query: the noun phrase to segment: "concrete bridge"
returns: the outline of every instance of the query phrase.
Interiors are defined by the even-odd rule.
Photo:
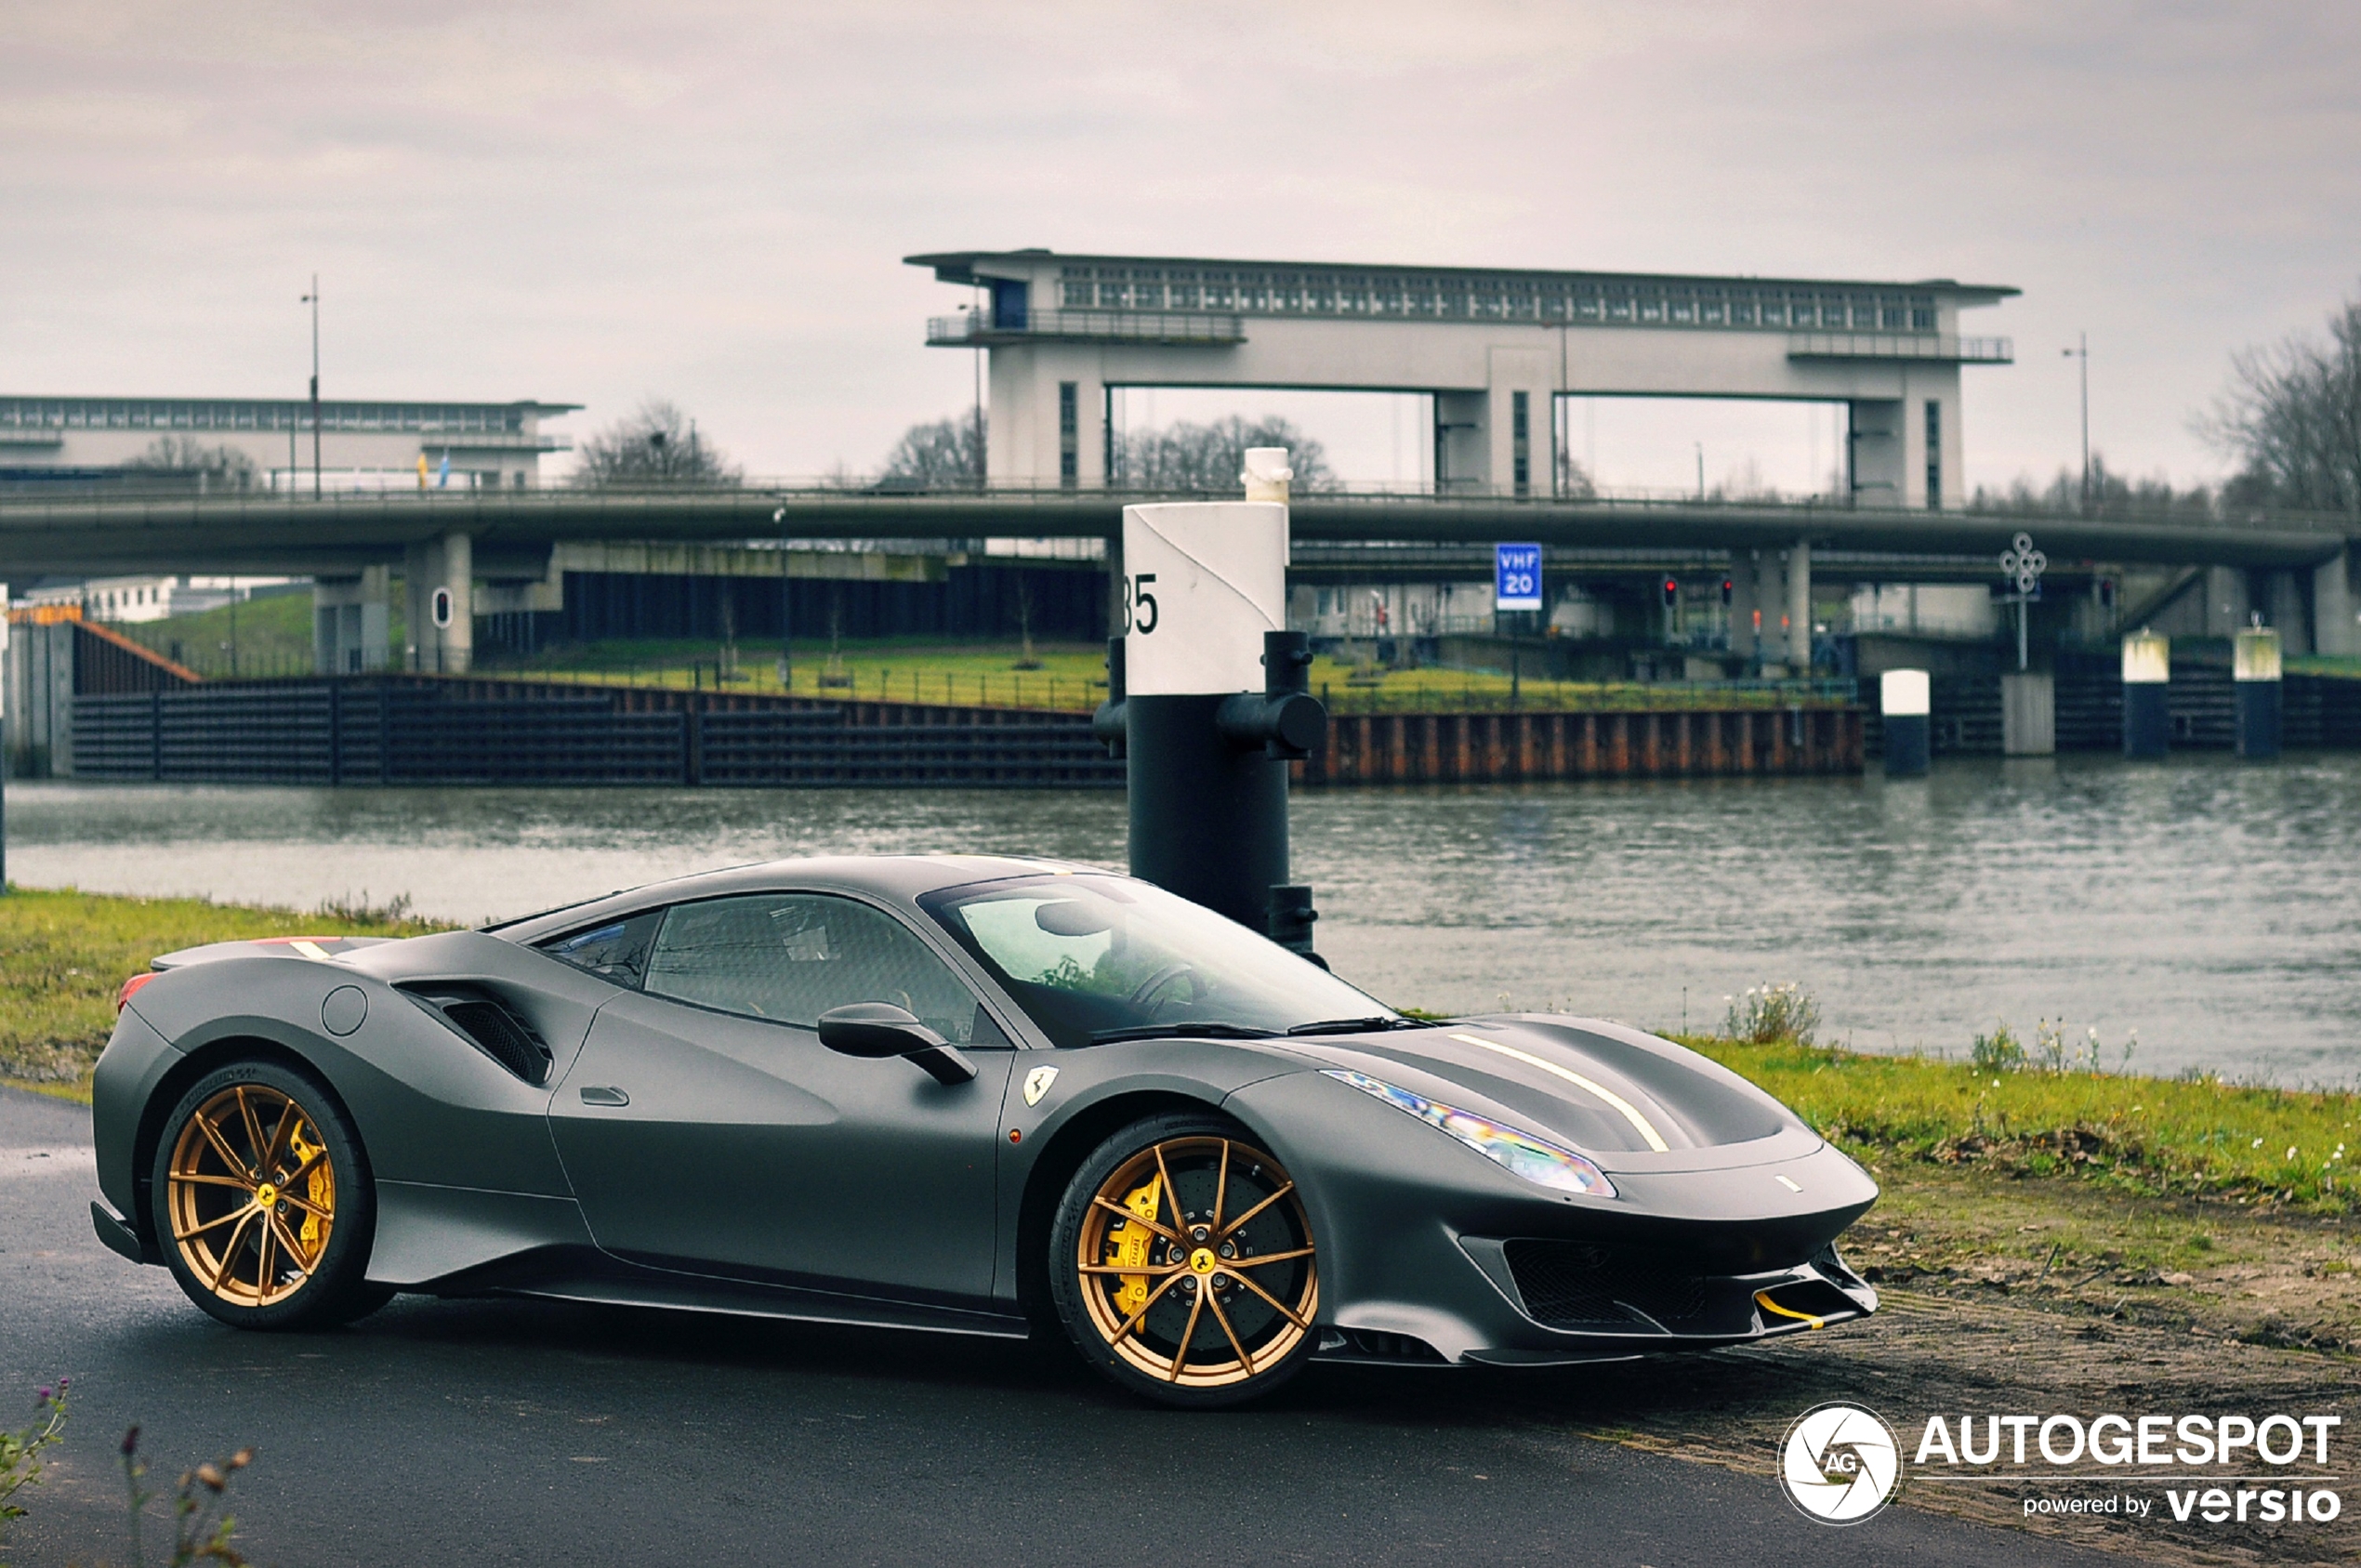
[[[929,541],[964,547],[986,538],[1105,540],[1110,572],[1119,571],[1120,510],[1129,501],[1177,498],[1109,490],[1007,486],[917,493],[758,483],[732,489],[634,492],[598,490],[350,493],[317,499],[123,494],[0,501],[0,579],[22,583],[37,575],[188,572],[308,574],[321,579],[323,608],[381,599],[397,562],[408,585],[410,627],[430,628],[435,590],[450,595],[449,623],[404,660],[446,669],[468,667],[478,582],[493,596],[547,580],[554,546],[589,542]],[[1800,665],[1807,656],[1813,573],[1894,582],[1958,578],[2027,530],[2059,570],[2081,563],[2219,569],[2253,574],[2260,587],[2246,596],[2280,624],[2300,616],[2320,652],[2359,652],[2351,572],[2353,520],[2263,513],[2241,520],[2004,514],[1919,507],[1751,501],[1566,500],[1504,488],[1438,494],[1347,491],[1301,494],[1293,502],[1293,535],[1331,570],[1349,564],[1354,547],[1419,547],[1472,552],[1501,539],[1542,542],[1556,565],[1624,558],[1638,571],[1664,551],[1713,560],[1734,576],[1734,623],[1786,630],[1732,651]]]

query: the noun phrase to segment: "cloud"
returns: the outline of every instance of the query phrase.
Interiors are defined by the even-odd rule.
[[[543,5],[7,5],[0,81],[0,192],[13,270],[0,325],[16,389],[270,392],[309,369],[302,283],[323,273],[328,385],[363,396],[559,397],[591,402],[588,424],[663,391],[758,473],[874,463],[905,425],[967,401],[967,357],[922,348],[921,318],[953,300],[901,255],[970,244],[1416,262],[1976,279],[2027,290],[1975,326],[2019,337],[2017,367],[1970,373],[1968,465],[1979,480],[2054,468],[2072,449],[2072,380],[2051,356],[2078,328],[2092,332],[2094,423],[2117,462],[2190,474],[2212,466],[2183,420],[2219,384],[2230,349],[2316,321],[2361,269],[2361,11],[2341,7],[2226,9],[2192,4],[1410,5],[969,6]]]

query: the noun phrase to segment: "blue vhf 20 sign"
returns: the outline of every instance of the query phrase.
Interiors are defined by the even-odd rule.
[[[1538,544],[1496,544],[1496,609],[1502,611],[1537,611],[1542,609],[1542,549]]]

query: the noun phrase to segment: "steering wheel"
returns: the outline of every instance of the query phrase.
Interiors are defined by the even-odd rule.
[[[1175,980],[1195,972],[1196,965],[1180,959],[1156,969],[1131,993],[1129,1000],[1133,1006],[1145,1006],[1150,998]]]

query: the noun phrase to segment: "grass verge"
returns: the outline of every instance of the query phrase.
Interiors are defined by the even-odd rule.
[[[312,912],[223,905],[194,899],[145,899],[11,888],[0,900],[0,1080],[86,1101],[91,1068],[114,1026],[113,998],[125,979],[161,954],[212,942],[270,936],[323,935],[417,935],[442,927],[408,917],[405,910],[335,905]]]
[[[2347,1172],[2361,1109],[2354,1093],[2237,1086],[2214,1077],[2157,1078],[2035,1069],[1982,1072],[1968,1064],[1785,1043],[1754,1044],[1712,1037],[1689,1037],[1682,1042],[1754,1081],[1858,1158],[1989,1169],[2026,1177],[2071,1177],[2155,1196],[2196,1196],[2341,1213],[2351,1210],[2361,1179]]]

